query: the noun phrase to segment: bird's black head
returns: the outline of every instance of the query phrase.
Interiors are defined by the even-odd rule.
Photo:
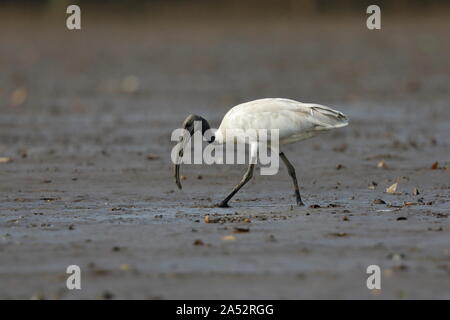
[[[181,147],[177,154],[178,159],[183,157],[184,150],[183,152],[184,147],[187,143],[189,141],[190,137],[194,135],[194,133],[201,130],[202,136],[205,137],[209,144],[215,141],[215,137],[210,130],[210,126],[206,119],[200,116],[191,114],[184,120],[183,124],[183,128],[189,132],[189,136],[185,136],[180,138],[180,142],[182,142]],[[177,161],[174,166],[174,175],[176,183],[180,190],[182,188],[180,180],[180,163]]]
[[[183,128],[187,130],[190,134],[191,136],[197,131],[201,130],[203,136],[207,139],[208,143],[212,143],[215,139],[214,135],[208,133],[209,136],[205,136],[205,134],[209,130],[210,130],[210,126],[207,120],[202,117],[197,115],[192,114],[187,117],[183,123]]]

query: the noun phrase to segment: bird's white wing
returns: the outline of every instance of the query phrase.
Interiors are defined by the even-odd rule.
[[[274,129],[279,129],[280,143],[289,143],[305,139],[313,136],[322,131],[326,131],[335,128],[346,126],[348,123],[348,119],[343,113],[322,105],[307,103],[303,103],[289,99],[273,98],[255,100],[232,107],[223,119],[219,129],[224,133],[228,129],[265,129],[269,130]]]

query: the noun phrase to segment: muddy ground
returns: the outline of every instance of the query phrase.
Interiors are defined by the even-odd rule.
[[[253,298],[298,299],[305,298],[380,299],[450,298],[450,173],[449,169],[450,131],[450,44],[448,40],[450,20],[445,12],[438,15],[385,16],[381,31],[367,31],[364,17],[338,16],[312,19],[158,20],[122,17],[102,18],[84,13],[83,31],[68,32],[62,20],[2,14],[0,29],[0,299],[31,298],[60,299],[94,298],[179,299]],[[256,176],[235,198],[230,209],[212,208],[240,179],[244,166],[182,166],[184,190],[178,191],[172,178],[170,133],[190,113],[202,114],[216,128],[225,112],[235,104],[262,97],[284,97],[331,106],[349,115],[350,126],[284,149],[296,168],[306,208],[295,207],[291,181],[284,166],[276,176]],[[66,290],[66,266],[76,264],[82,268],[82,290]],[[382,289],[371,291],[366,288],[366,266],[379,265],[382,271]],[[399,185],[394,195],[385,192],[395,181]]]

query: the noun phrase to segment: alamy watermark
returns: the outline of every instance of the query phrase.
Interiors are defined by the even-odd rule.
[[[223,132],[216,129],[211,129],[207,130],[202,134],[202,121],[195,121],[193,135],[188,130],[181,128],[176,129],[172,132],[171,141],[179,142],[173,148],[171,154],[171,159],[174,164],[242,164],[249,163],[254,164],[259,163],[261,166],[261,175],[274,175],[278,173],[279,165],[279,129],[227,129]],[[203,142],[211,142],[203,148]]]
[[[369,265],[367,268],[366,273],[371,275],[367,278],[366,285],[369,290],[381,290],[381,270],[379,266],[377,265]]]
[[[81,289],[81,270],[79,266],[77,265],[69,265],[66,270],[66,273],[71,275],[67,278],[66,283],[66,285],[67,289],[72,290],[76,289],[79,290]]]
[[[367,18],[366,23],[366,25],[369,30],[380,30],[381,28],[381,10],[379,6],[377,5],[371,5],[367,7],[366,13],[371,15]]]
[[[81,10],[79,6],[77,5],[69,5],[66,10],[66,13],[71,15],[66,19],[66,25],[67,29],[72,30],[80,30],[81,28]]]
[[[81,30],[81,8],[77,5],[69,5],[66,9],[66,13],[71,15],[66,19],[66,25],[67,29],[72,30]],[[366,21],[366,25],[369,30],[381,30],[381,8],[377,5],[369,5],[366,10],[366,14],[370,14]]]

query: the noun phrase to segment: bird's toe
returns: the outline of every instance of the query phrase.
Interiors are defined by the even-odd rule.
[[[221,208],[229,208],[229,207],[228,203],[221,202],[217,204],[214,206]]]
[[[297,201],[297,206],[305,206],[305,204],[300,200],[301,201]]]

